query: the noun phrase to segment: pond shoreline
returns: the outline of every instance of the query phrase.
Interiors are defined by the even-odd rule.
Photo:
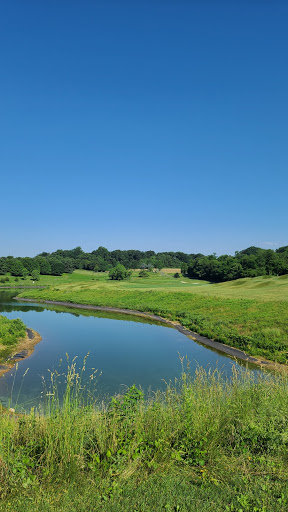
[[[132,315],[151,319],[176,328],[178,331],[194,341],[218,351],[227,354],[229,357],[234,358],[272,370],[281,371],[286,373],[288,369],[286,365],[270,361],[264,358],[249,356],[245,352],[240,350],[200,335],[184,327],[178,322],[172,321],[151,313],[115,307],[97,306],[66,302],[62,301],[42,300],[37,300],[28,298],[14,297],[15,300],[21,301],[38,303],[62,306],[72,308],[98,311],[102,311]]]
[[[13,347],[13,349],[9,357],[5,359],[4,363],[0,363],[0,377],[14,367],[16,363],[28,357],[33,353],[35,345],[39,343],[42,339],[39,333],[30,328],[26,328],[26,336],[18,341],[17,345]]]

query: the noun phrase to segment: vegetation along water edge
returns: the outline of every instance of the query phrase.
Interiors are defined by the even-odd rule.
[[[118,308],[156,315],[173,322],[177,322],[193,333],[240,350],[246,354],[261,360],[268,360],[286,365],[288,354],[288,276],[265,276],[241,279],[229,282],[213,284],[203,281],[192,280],[187,278],[176,279],[171,275],[163,275],[150,273],[144,280],[135,272],[126,281],[111,281],[107,273],[98,273],[80,270],[64,276],[44,276],[43,284],[47,282],[48,288],[25,290],[18,297],[38,300],[62,302],[90,306]]]
[[[4,316],[0,315],[0,377],[6,372],[10,370],[18,361],[22,360],[31,355],[36,344],[40,342],[42,338],[39,333],[30,328],[27,328],[23,322],[19,319],[9,319]]]
[[[192,340],[200,343],[211,348],[224,353],[235,359],[239,359],[243,361],[261,366],[264,366],[268,369],[287,372],[288,368],[286,365],[263,359],[250,356],[243,351],[224,344],[200,335],[188,329],[179,323],[171,320],[168,320],[157,315],[137,311],[112,307],[98,306],[72,303],[60,301],[41,300],[38,302],[47,304],[72,308],[117,313],[127,314],[150,319],[163,323],[165,325],[169,325],[175,328],[180,332]],[[30,302],[35,302],[35,299],[32,299],[20,297],[15,297],[15,300]]]
[[[52,392],[47,394],[44,411],[41,415],[34,409],[26,415],[0,414],[0,510],[19,512],[85,511],[114,512],[132,510],[136,512],[186,512],[190,511],[285,512],[288,506],[288,467],[287,463],[288,415],[288,376],[262,373],[257,375],[235,367],[231,380],[224,379],[220,371],[208,372],[200,368],[191,376],[184,360],[181,379],[167,385],[166,389],[146,396],[134,386],[104,403],[98,401],[95,395],[86,400],[80,376],[74,363],[69,366],[66,378],[67,385],[63,402],[60,407],[57,391],[57,374],[52,372],[53,385]]]
[[[287,374],[262,373],[256,376],[245,370],[235,370],[231,381],[225,381],[219,371],[209,373],[199,368],[193,377],[184,366],[181,379],[167,386],[167,390],[146,396],[134,386],[104,404],[94,395],[89,402],[84,401],[79,376],[72,364],[66,377],[67,386],[64,404],[60,407],[57,398],[57,389],[47,397],[46,409],[41,416],[34,410],[23,416],[0,415],[0,467],[1,493],[0,510],[19,512],[90,510],[110,512],[132,510],[143,512],[160,510],[174,512],[205,511],[285,512],[288,507],[288,476],[287,453],[288,425]],[[204,281],[151,272],[143,279],[136,271],[124,281],[111,280],[107,273],[77,270],[61,276],[40,276],[38,283],[48,287],[41,289],[24,289],[19,295],[35,301],[65,302],[69,308],[75,304],[85,307],[107,308],[136,311],[140,314],[154,315],[188,330],[233,346],[253,355],[286,363],[288,343],[288,276],[261,276],[214,284]]]

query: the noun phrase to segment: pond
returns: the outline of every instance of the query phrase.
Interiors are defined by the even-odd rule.
[[[67,353],[70,365],[75,357],[77,371],[81,371],[85,356],[89,353],[86,363],[86,369],[83,375],[83,383],[89,386],[93,383],[93,390],[101,399],[119,392],[134,384],[145,391],[165,388],[166,383],[180,377],[182,369],[180,357],[189,358],[191,373],[199,366],[213,370],[217,367],[227,375],[231,374],[232,364],[240,365],[223,354],[205,347],[191,340],[173,328],[135,316],[96,312],[63,308],[55,306],[15,301],[13,297],[17,295],[17,290],[0,291],[0,313],[11,319],[21,318],[26,325],[39,333],[42,337],[42,341],[36,345],[33,354],[29,357],[19,362],[17,366],[0,378],[0,400],[5,406],[22,408],[29,411],[32,406],[41,407],[51,380],[51,372],[67,373]],[[59,385],[59,393],[63,392],[66,380],[63,376]],[[97,368],[96,379],[91,380],[90,376]]]

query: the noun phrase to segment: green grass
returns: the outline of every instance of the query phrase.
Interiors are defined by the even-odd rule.
[[[224,382],[220,373],[208,374],[200,368],[193,379],[184,371],[181,380],[172,386],[145,399],[140,391],[133,387],[123,395],[113,398],[109,404],[86,403],[82,401],[81,382],[72,363],[67,378],[67,389],[62,409],[56,399],[55,373],[53,377],[55,395],[47,403],[46,413],[40,417],[33,411],[29,414],[12,419],[6,414],[0,415],[0,470],[2,510],[25,511],[51,510],[148,511],[209,511],[215,510],[275,512],[288,509],[288,475],[287,449],[288,429],[288,380],[283,377],[261,376],[257,381],[247,372],[235,372],[231,382]]]
[[[117,282],[109,280],[107,273],[94,273],[93,271],[77,270],[70,274],[64,274],[61,276],[40,276],[40,280],[33,283],[30,277],[26,279],[18,278],[9,275],[9,282],[0,283],[0,287],[11,287],[30,286],[34,287],[43,286],[82,285],[86,284],[91,288],[96,289],[103,284],[108,287],[133,290],[150,289],[168,291],[187,292],[195,294],[216,295],[220,297],[257,299],[261,301],[284,301],[288,300],[288,275],[278,276],[262,276],[254,278],[246,278],[228,282],[215,284],[200,280],[184,278],[176,279],[171,275],[167,274],[165,275],[151,273],[148,278],[138,278],[138,272],[134,272],[130,280]]]
[[[60,276],[40,275],[40,279],[37,281],[33,281],[31,277],[24,278],[7,275],[9,277],[9,281],[1,282],[1,279],[5,278],[5,275],[0,279],[0,289],[3,288],[29,286],[37,288],[39,286],[52,286],[59,283],[65,283],[86,282],[90,281],[95,276],[95,272],[77,270],[72,274],[64,274]]]
[[[145,397],[133,386],[123,395],[114,397],[109,404],[82,401],[81,381],[72,363],[67,376],[67,388],[62,409],[57,402],[57,375],[53,373],[54,395],[49,396],[45,413],[40,416],[34,410],[29,414],[12,418],[7,414],[0,415],[0,510],[19,511],[121,511],[147,512],[152,511],[206,511],[269,512],[286,511],[288,507],[288,463],[287,456],[288,422],[288,381],[285,377],[261,375],[256,382],[251,373],[235,371],[231,382],[224,382],[219,372],[207,373],[201,369],[191,378],[188,371],[183,371],[182,378],[164,391]]]
[[[80,378],[72,364],[68,372],[66,395],[61,409],[57,400],[57,373],[52,374],[54,388],[48,397],[45,412],[40,416],[35,411],[23,416],[0,414],[0,510],[15,512],[76,511],[189,512],[193,511],[284,512],[288,509],[288,377],[269,375],[254,376],[248,372],[235,370],[231,382],[224,381],[219,372],[207,373],[201,369],[192,377],[184,370],[181,379],[160,392],[144,397],[140,391],[133,387],[121,396],[114,397],[109,404],[100,404],[92,394],[90,403],[84,402]],[[211,284],[183,279],[177,280],[170,276],[153,275],[145,280],[134,276],[129,282],[110,282],[105,274],[80,271],[61,277],[42,276],[39,283],[51,286],[42,290],[26,290],[22,293],[37,300],[46,299],[134,309],[156,313],[178,321],[195,331],[244,349],[248,352],[285,362],[288,348],[288,276],[247,279],[227,283]]]
[[[149,278],[140,278],[134,275],[130,281],[111,282],[105,274],[96,274],[92,272],[78,271],[58,278],[47,277],[46,283],[53,279],[53,285],[45,289],[26,290],[19,296],[48,300],[54,300],[100,306],[107,306],[138,310],[144,312],[151,312],[179,322],[193,331],[226,344],[239,348],[251,355],[260,356],[283,363],[287,363],[288,355],[288,276],[274,277],[269,276],[239,280],[227,283],[211,284],[194,280],[178,279],[165,275],[164,276],[151,274]]]
[[[151,288],[160,289],[174,289],[180,291],[187,287],[193,289],[194,286],[209,284],[207,281],[191,280],[186,278],[176,279],[169,275],[165,275],[150,273],[148,278],[139,278],[138,276],[139,272],[134,272],[131,280],[119,282],[111,281],[108,277],[108,273],[96,273],[92,271],[81,270],[77,270],[70,274],[64,274],[61,276],[57,276],[41,275],[39,281],[34,281],[29,277],[24,279],[9,275],[9,281],[0,282],[0,287],[13,287],[30,286],[34,288],[41,286],[53,286],[75,284],[89,284],[97,287],[100,283],[104,283],[132,289],[136,288],[143,289]]]
[[[0,356],[1,354],[1,346],[7,347],[8,346],[14,345],[18,342],[20,338],[23,338],[26,334],[26,328],[23,322],[19,319],[11,320],[1,315],[0,316]]]

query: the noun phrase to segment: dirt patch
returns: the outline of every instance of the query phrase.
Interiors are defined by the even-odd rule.
[[[13,349],[9,357],[5,361],[5,362],[0,364],[0,376],[1,376],[8,371],[12,369],[16,362],[17,362],[28,357],[33,353],[35,345],[40,342],[42,338],[39,333],[27,327],[26,331],[26,335],[24,338],[20,339],[17,345],[13,347]]]

